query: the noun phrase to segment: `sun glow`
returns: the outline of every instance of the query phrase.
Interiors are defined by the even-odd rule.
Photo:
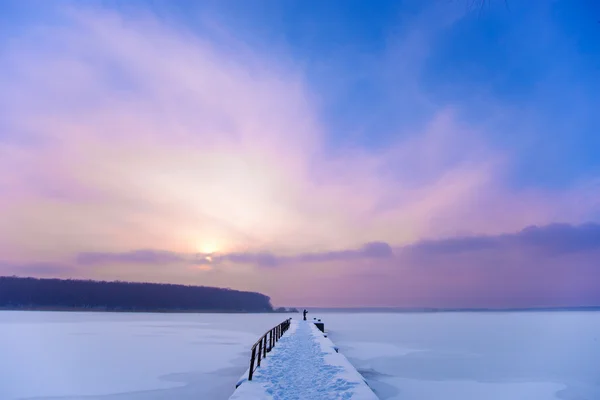
[[[216,242],[203,242],[199,247],[199,251],[204,254],[209,255],[214,253],[218,251],[219,247]]]

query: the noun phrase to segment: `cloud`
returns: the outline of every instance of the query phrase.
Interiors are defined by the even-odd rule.
[[[218,264],[219,262],[227,261],[238,264],[254,264],[258,266],[265,267],[273,267],[281,265],[285,261],[285,257],[278,257],[270,253],[266,252],[260,253],[234,253],[222,255],[218,255],[214,258],[214,262]]]
[[[167,251],[153,250],[135,250],[122,253],[106,253],[84,252],[77,256],[78,264],[91,265],[116,263],[131,264],[160,264],[202,262],[217,264],[225,262],[236,264],[251,264],[261,267],[272,267],[291,264],[341,262],[350,262],[364,260],[386,261],[401,258],[405,255],[431,257],[492,251],[536,251],[538,256],[555,256],[560,254],[600,250],[600,224],[590,223],[579,225],[562,223],[543,226],[532,226],[511,234],[453,237],[435,240],[422,240],[413,244],[397,247],[396,252],[387,242],[369,242],[356,249],[299,253],[291,255],[278,255],[273,252],[247,252],[180,254]]]
[[[381,242],[366,243],[361,248],[336,251],[315,252],[301,253],[289,256],[278,256],[268,252],[254,253],[236,253],[216,255],[212,257],[215,263],[227,261],[234,263],[249,264],[254,264],[261,267],[272,267],[296,263],[324,263],[338,261],[346,261],[350,262],[365,259],[381,259],[388,258],[393,256],[392,249],[389,244]]]
[[[120,253],[92,252],[84,252],[77,255],[76,259],[79,265],[128,264],[157,265],[180,264],[221,264],[226,262],[234,264],[249,264],[261,267],[275,267],[293,263],[323,263],[337,261],[354,261],[362,259],[385,259],[393,256],[392,249],[389,244],[381,242],[373,242],[364,245],[358,249],[312,253],[301,253],[290,256],[282,256],[267,252],[236,252],[220,254],[215,253],[180,254],[167,251],[153,250],[136,250]]]
[[[81,253],[78,255],[76,260],[78,264],[83,265],[116,264],[122,263],[123,264],[160,264],[179,263],[185,261],[189,262],[189,259],[182,255],[167,251],[149,250],[137,250],[123,253],[107,253],[93,252]]]
[[[568,224],[554,224],[544,227],[540,227],[534,226],[526,228],[514,237],[513,241],[517,242],[522,242],[523,244],[549,250],[552,254],[578,252],[592,250],[600,250],[600,224],[594,223],[590,223],[582,225],[576,226]]]
[[[61,263],[47,262],[13,262],[0,260],[0,275],[35,276],[60,276],[74,272],[74,267],[71,265]]]
[[[409,257],[425,257],[434,258],[452,255],[466,255],[473,253],[504,251],[508,253],[520,252],[524,254],[528,252],[534,253],[536,258],[540,259],[570,253],[600,251],[600,224],[590,223],[580,225],[562,224],[557,223],[544,226],[532,226],[515,233],[508,234],[453,237],[435,240],[422,240],[410,245],[400,246],[394,251],[388,243],[380,242],[367,243],[358,249],[305,253],[301,253],[289,256],[278,256],[270,252],[254,253],[237,253],[214,255],[215,263],[226,261],[243,264],[254,264],[258,266],[269,267],[291,264],[341,262],[348,262],[351,266],[353,261],[368,260],[387,262],[394,259],[402,261]]]
[[[538,250],[550,255],[592,250],[600,250],[600,224],[590,223],[576,226],[564,223],[556,223],[544,226],[530,226],[516,233],[491,236],[473,236],[459,237],[436,240],[424,240],[407,247],[407,251],[424,255],[462,253],[490,250],[509,249],[521,249]]]
[[[302,254],[292,257],[290,261],[309,262],[349,261],[360,259],[379,259],[393,257],[392,249],[389,244],[382,242],[373,242],[363,245],[360,249],[354,250],[347,250],[316,253],[308,253]]]

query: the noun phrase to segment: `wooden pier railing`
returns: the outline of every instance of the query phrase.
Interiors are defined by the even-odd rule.
[[[271,351],[275,344],[288,329],[290,325],[291,318],[284,321],[267,332],[254,344],[252,348],[248,380],[251,382],[255,368],[261,365],[261,359],[266,357],[267,353]]]

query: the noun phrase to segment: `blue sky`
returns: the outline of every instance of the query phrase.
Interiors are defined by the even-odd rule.
[[[263,0],[193,1],[135,0],[131,1],[103,0],[87,4],[128,13],[154,13],[161,18],[198,34],[212,36],[216,41],[223,35],[265,52],[269,52],[298,66],[306,76],[320,104],[320,111],[327,124],[332,148],[348,145],[383,147],[425,121],[440,106],[449,105],[458,109],[461,117],[473,124],[489,124],[486,140],[513,155],[513,164],[509,176],[510,182],[517,187],[537,185],[560,189],[597,174],[600,169],[600,117],[595,105],[600,104],[600,6],[595,0],[531,1],[489,1],[482,7],[469,1],[377,1],[377,8],[364,1],[283,1]],[[40,20],[53,23],[57,3],[72,6],[73,2],[5,1],[2,5],[3,42]],[[416,60],[403,60],[409,46],[420,46],[422,55]]]
[[[231,36],[253,48],[273,54],[298,66],[306,76],[320,106],[320,112],[326,122],[332,150],[353,145],[381,148],[424,123],[437,108],[448,105],[459,110],[460,117],[471,124],[487,128],[485,140],[510,155],[512,161],[507,180],[517,188],[536,186],[561,189],[598,175],[600,168],[600,117],[595,105],[600,104],[600,5],[594,0],[533,1],[489,1],[482,8],[467,1],[377,1],[377,7],[365,1],[236,1],[204,2],[136,1],[103,1],[98,4],[127,11],[149,8],[163,17],[202,34]],[[414,47],[421,48],[415,58]]]

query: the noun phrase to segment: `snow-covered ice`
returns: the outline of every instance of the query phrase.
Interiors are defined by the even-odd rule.
[[[600,312],[524,312],[516,313],[351,314],[343,313],[323,313],[319,315],[326,324],[328,336],[367,381],[381,400],[482,400],[599,400],[600,393]],[[228,399],[234,392],[236,382],[248,367],[251,345],[266,331],[291,315],[273,314],[161,314],[16,312],[0,311],[0,399],[123,400],[211,400]]]
[[[260,335],[287,317],[281,314],[166,314],[136,313],[22,312],[0,311],[0,400],[33,399],[139,400],[194,399],[227,399],[234,389],[235,382],[248,365],[248,350]]]
[[[367,380],[381,400],[419,399],[430,400],[454,399],[469,400],[596,400],[600,398],[600,312],[463,312],[459,313],[371,314],[323,314],[329,328],[329,336]]]
[[[332,342],[321,333],[311,321],[292,321],[291,329],[280,340],[254,374],[252,381],[244,380],[229,400],[260,400],[265,399],[286,400],[376,400],[377,398],[361,376],[343,355],[337,353]]]

